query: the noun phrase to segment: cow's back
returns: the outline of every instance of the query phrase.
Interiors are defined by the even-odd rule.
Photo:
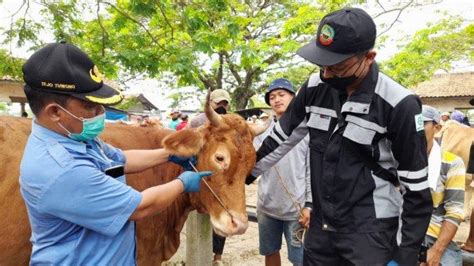
[[[453,153],[457,155],[462,158],[466,166],[468,162],[469,158],[470,148],[471,144],[474,140],[474,129],[460,124],[454,121],[449,121],[443,126],[442,133],[442,137],[441,146],[442,150],[448,151]]]
[[[31,131],[31,119],[0,116],[0,195],[3,200],[0,204],[1,211],[0,228],[0,265],[27,265],[30,257],[31,247],[29,240],[31,233],[26,208],[20,194],[19,185],[19,169],[22,156],[27,139]],[[179,235],[189,210],[189,199],[183,194],[168,208],[158,215],[137,222],[138,254],[140,265],[159,265],[161,261],[169,258],[175,253],[179,243]],[[134,127],[123,125],[108,125],[105,132],[101,137],[104,141],[122,149],[146,149],[157,148],[161,146],[161,139],[173,131]],[[165,183],[176,177],[181,172],[180,168],[172,164],[166,164],[148,170],[138,174],[127,175],[127,183],[136,189],[141,191],[149,187]]]
[[[25,205],[20,195],[19,188],[19,167],[26,141],[31,129],[31,119],[0,116],[0,193],[2,201],[0,203],[1,216],[0,221],[0,265],[23,265],[28,263],[31,250],[31,245],[29,241],[30,234],[30,229]]]

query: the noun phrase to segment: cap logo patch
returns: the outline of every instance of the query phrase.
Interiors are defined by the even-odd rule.
[[[319,41],[322,45],[326,46],[330,45],[333,41],[333,40],[335,33],[334,29],[330,26],[330,25],[326,24],[322,26],[321,31],[319,37]]]
[[[98,69],[98,68],[95,64],[94,67],[89,71],[90,75],[90,76],[92,79],[93,80],[97,83],[101,83],[102,81],[102,75]]]

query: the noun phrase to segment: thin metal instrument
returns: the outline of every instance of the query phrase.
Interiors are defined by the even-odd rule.
[[[202,180],[207,187],[213,195],[217,200],[222,207],[231,217],[233,219],[234,217],[229,210],[225,205],[221,199],[219,197],[213,190],[209,185],[205,179],[203,177]],[[188,161],[191,166],[194,170],[195,172],[199,172],[195,166],[189,161]]]

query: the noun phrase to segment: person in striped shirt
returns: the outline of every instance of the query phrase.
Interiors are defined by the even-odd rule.
[[[427,233],[425,237],[424,244],[428,248],[427,257],[427,262],[420,265],[462,265],[462,254],[459,247],[453,240],[459,225],[463,219],[465,166],[461,158],[452,153],[446,151],[442,151],[439,145],[434,139],[434,135],[441,129],[439,111],[430,106],[423,105],[422,112],[424,123],[424,127],[427,140],[428,164],[428,181],[432,196],[434,209],[431,218]]]

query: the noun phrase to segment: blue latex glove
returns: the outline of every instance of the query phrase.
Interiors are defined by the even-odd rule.
[[[392,260],[388,262],[387,266],[398,266],[399,265],[396,261]]]
[[[189,163],[190,161],[195,167],[197,164],[197,160],[196,156],[186,157],[181,157],[173,155],[170,155],[168,159],[168,161],[172,162],[181,166],[186,171],[194,171],[194,170]]]
[[[180,175],[177,178],[182,181],[182,182],[184,186],[184,191],[187,192],[199,192],[200,190],[200,182],[202,178],[208,176],[212,175],[212,172],[208,171],[200,172],[185,171]]]

